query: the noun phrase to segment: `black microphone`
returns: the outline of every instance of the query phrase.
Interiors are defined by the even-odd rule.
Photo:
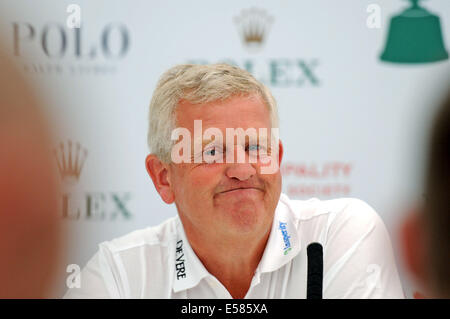
[[[321,244],[316,242],[317,243],[310,243],[307,248],[308,265],[307,270],[307,299],[322,299],[323,279],[323,249]]]

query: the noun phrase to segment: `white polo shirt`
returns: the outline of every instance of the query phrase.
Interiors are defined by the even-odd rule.
[[[315,198],[306,201],[289,199],[285,194],[281,194],[274,216],[271,232],[261,260],[256,270],[245,298],[306,298],[307,274],[307,246],[312,242],[320,242],[323,247],[323,298],[404,298],[394,259],[389,236],[383,223],[375,211],[366,203],[358,199],[346,198],[322,201]],[[64,297],[69,298],[232,298],[226,289],[203,265],[192,249],[185,235],[179,216],[167,220],[158,226],[135,231],[117,239],[101,243],[98,251],[87,264],[81,273],[81,288],[70,288]]]

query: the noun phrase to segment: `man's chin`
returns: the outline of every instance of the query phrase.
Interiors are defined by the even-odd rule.
[[[262,208],[257,205],[247,205],[249,204],[236,207],[232,205],[220,210],[220,218],[224,227],[226,227],[227,232],[238,233],[240,234],[245,233],[249,233],[259,231],[262,226],[264,226],[260,224],[264,221],[264,213]]]

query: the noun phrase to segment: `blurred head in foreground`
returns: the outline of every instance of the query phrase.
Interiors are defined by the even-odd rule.
[[[37,298],[48,297],[53,275],[56,271],[59,240],[59,222],[57,216],[58,181],[52,156],[49,130],[38,101],[29,86],[10,60],[0,48],[0,213],[0,298]]]
[[[426,169],[425,190],[425,202],[424,206],[410,214],[404,224],[402,229],[403,241],[403,249],[407,265],[423,290],[423,294],[427,297],[438,298],[450,298],[450,90],[436,116],[432,128]]]

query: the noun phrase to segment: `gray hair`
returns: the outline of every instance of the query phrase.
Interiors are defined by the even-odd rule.
[[[276,102],[268,88],[257,80],[248,71],[226,64],[197,65],[191,64],[184,64],[172,67],[161,76],[152,97],[149,112],[149,127],[147,139],[150,151],[165,163],[171,163],[171,150],[176,141],[171,141],[171,133],[176,127],[176,121],[175,110],[181,99],[193,104],[200,104],[227,99],[236,95],[244,95],[257,94],[262,98],[269,110],[272,128],[279,128],[278,110]]]

